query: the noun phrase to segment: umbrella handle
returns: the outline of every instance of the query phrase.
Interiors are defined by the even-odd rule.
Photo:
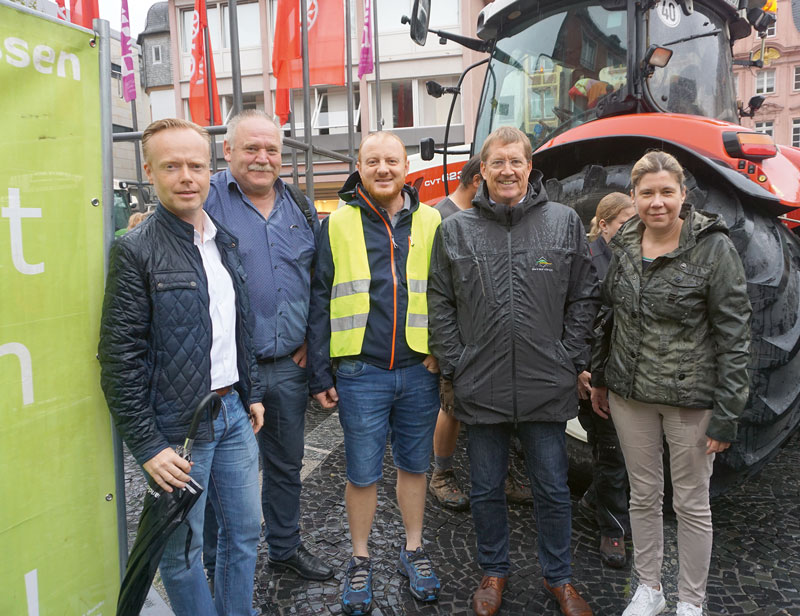
[[[186,459],[190,459],[191,449],[197,433],[201,419],[207,407],[209,408],[209,416],[213,421],[218,415],[221,405],[221,397],[215,392],[209,392],[198,404],[195,410],[186,439],[182,448],[178,447],[177,452]]]

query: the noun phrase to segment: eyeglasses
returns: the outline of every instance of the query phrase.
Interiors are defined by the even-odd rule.
[[[526,165],[526,161],[519,159],[513,159],[509,160],[505,159],[494,159],[487,162],[489,168],[497,171],[505,169],[506,165],[509,164],[513,170],[519,170],[523,169]]]

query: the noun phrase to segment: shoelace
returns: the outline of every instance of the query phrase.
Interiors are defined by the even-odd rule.
[[[432,572],[432,563],[426,554],[422,550],[409,554],[408,559],[409,563],[413,566],[421,577],[430,577]]]
[[[496,590],[500,590],[500,578],[491,576],[485,576],[481,583],[481,588],[486,589],[484,588],[492,587],[496,589]]]
[[[578,596],[577,592],[571,584],[567,583],[564,588],[564,599],[570,599],[570,598]]]
[[[352,590],[360,591],[364,589],[370,572],[370,561],[367,559],[357,557],[357,559],[351,566],[348,572],[349,585]]]

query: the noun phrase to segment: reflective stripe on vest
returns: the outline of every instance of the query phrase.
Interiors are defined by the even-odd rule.
[[[369,310],[369,289],[371,277],[360,208],[347,205],[329,215],[329,236],[334,267],[334,277],[331,295],[331,326],[330,357],[356,356],[361,352]],[[428,346],[427,280],[433,239],[441,219],[438,211],[421,203],[412,216],[410,244],[406,267],[408,287],[408,305],[406,321],[406,342],[411,349],[424,354],[429,354]]]

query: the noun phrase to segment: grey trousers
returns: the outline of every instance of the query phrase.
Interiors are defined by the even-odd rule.
[[[713,535],[709,497],[709,485],[713,467],[714,455],[706,455],[706,432],[712,410],[698,410],[626,400],[609,391],[609,403],[625,460],[630,483],[630,517],[634,550],[634,561],[641,583],[654,587],[660,585],[664,546],[662,513],[664,476],[662,459],[663,434],[669,446],[674,509],[678,522],[678,543],[679,565],[678,593],[680,601],[703,605],[710,561]]]

